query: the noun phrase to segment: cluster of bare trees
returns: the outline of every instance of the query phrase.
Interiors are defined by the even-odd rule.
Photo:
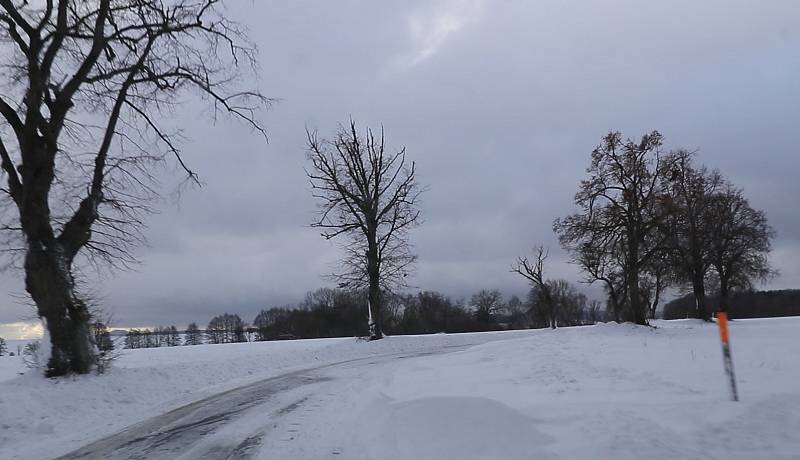
[[[191,323],[182,333],[175,326],[159,327],[152,329],[130,329],[125,338],[125,348],[133,349],[140,348],[168,347],[184,345],[199,345],[204,343],[215,344],[245,342],[249,341],[247,335],[247,327],[238,315],[226,313],[212,318],[205,330],[200,330],[196,323]]]
[[[731,295],[727,308],[729,318],[748,318],[794,316],[800,316],[800,290],[796,290],[746,291],[740,291]],[[688,294],[666,303],[663,310],[663,319],[671,319],[687,318],[696,314],[696,304],[693,294]],[[719,301],[718,297],[712,292],[706,301],[715,304]]]
[[[201,330],[195,322],[189,324],[185,331],[181,331],[175,326],[157,327],[153,329],[130,329],[125,336],[124,347],[130,349],[198,345],[206,343],[229,343],[246,341],[244,334],[244,325],[237,315],[224,314],[213,318],[206,330]]]
[[[481,290],[468,301],[454,301],[438,292],[424,291],[415,294],[405,293],[382,292],[384,313],[382,317],[381,331],[391,334],[411,334],[445,332],[468,332],[537,327],[537,323],[529,313],[530,308],[525,308],[524,319],[512,325],[508,319],[509,315],[508,305],[498,290]],[[230,341],[256,341],[355,336],[368,336],[369,331],[368,324],[365,320],[368,294],[367,289],[354,290],[321,288],[307,294],[306,298],[298,304],[264,309],[257,314],[251,325],[241,324],[234,318]],[[202,335],[208,343],[225,343],[219,328],[206,330]]]
[[[494,289],[490,290],[484,289],[472,296],[470,303],[474,310],[474,314],[476,321],[489,327],[497,322],[497,316],[503,311],[505,307],[502,293],[498,290]]]
[[[732,290],[750,287],[754,281],[766,279],[771,273],[767,258],[773,233],[763,212],[752,208],[740,189],[734,186],[717,171],[695,165],[693,153],[685,150],[663,151],[663,137],[657,131],[644,135],[639,140],[623,139],[620,132],[610,132],[591,154],[591,163],[575,197],[579,212],[557,220],[553,227],[563,247],[568,250],[586,275],[586,282],[603,282],[607,295],[610,318],[645,324],[654,314],[665,288],[669,286],[690,286],[695,298],[696,317],[708,320],[712,307],[706,304],[706,286],[710,283],[716,286],[720,295],[718,309],[726,310]]]
[[[177,328],[174,326],[158,327],[151,329],[132,329],[127,332],[125,339],[124,346],[129,349],[148,348],[181,346],[181,335]]]
[[[367,336],[370,327],[365,320],[367,316],[367,293],[365,289],[355,290],[321,288],[307,294],[304,300],[298,305],[265,309],[256,316],[253,322],[256,340],[278,340],[300,338],[350,336]],[[393,304],[394,297],[383,293],[384,305]],[[384,326],[391,320],[391,309],[387,309],[387,315],[382,315]]]
[[[7,345],[5,339],[4,340],[1,336],[0,338],[0,356],[3,356],[7,351]]]
[[[556,328],[558,323],[557,318],[558,307],[554,295],[556,280],[550,280],[545,278],[544,273],[544,263],[548,256],[544,248],[541,246],[537,249],[536,260],[532,262],[526,257],[519,257],[516,266],[512,267],[511,271],[525,278],[531,284],[531,291],[530,300],[531,304],[537,305],[541,316],[545,319],[549,327]]]
[[[576,287],[564,280],[557,280],[547,284],[555,301],[556,318],[551,316],[554,309],[545,302],[540,290],[535,287],[530,290],[528,299],[524,302],[514,295],[507,299],[498,289],[484,289],[474,294],[467,300],[453,300],[437,292],[429,291],[396,296],[397,300],[392,322],[386,324],[393,333],[404,334],[413,334],[443,332],[473,332],[551,327],[551,325],[574,326],[589,324],[602,320],[602,315],[598,315],[597,305],[587,302],[586,296],[579,292]]]
[[[186,330],[184,334],[184,345],[199,345],[203,343],[203,335],[201,331],[196,323],[193,322],[188,325]]]
[[[245,324],[238,315],[226,313],[225,314],[214,317],[209,323],[206,329],[205,334],[208,343],[214,344],[229,343],[248,342],[247,338],[245,334]]]
[[[470,297],[454,300],[436,291],[423,291],[415,293],[382,293],[384,308],[382,330],[389,334],[408,334],[473,332],[548,327],[550,323],[545,309],[534,289],[527,303],[514,296],[506,300],[504,295],[496,289],[483,289]],[[363,336],[368,332],[365,318],[365,290],[351,291],[339,289],[322,288],[310,293],[304,302],[298,305],[263,310],[256,316],[253,325],[256,340],[271,340],[347,336]],[[573,286],[562,280],[553,284],[559,309],[557,324],[566,326],[589,324],[604,319],[597,303],[587,303],[586,297]]]
[[[196,323],[191,323],[183,332],[173,326],[150,329],[131,329],[125,336],[125,348],[146,348],[185,345],[214,344],[277,340],[355,336],[366,336],[369,331],[365,321],[367,289],[353,290],[320,288],[307,294],[305,299],[298,304],[262,309],[248,325],[239,315],[227,313],[215,316],[204,330],[199,329]],[[384,310],[382,330],[390,334],[413,334],[447,332],[472,332],[545,327],[541,307],[533,302],[525,304],[513,295],[507,302],[500,290],[483,289],[465,300],[453,300],[438,292],[424,291],[415,294],[382,292]],[[564,308],[558,324],[565,325],[587,324],[588,318],[584,310],[585,298],[577,294],[575,308]],[[571,286],[569,292],[576,292]]]
[[[578,291],[576,287],[564,279],[550,279],[545,277],[544,267],[548,254],[544,247],[540,246],[536,250],[535,260],[530,260],[526,257],[520,257],[510,271],[521,276],[531,285],[526,309],[521,309],[522,305],[515,308],[516,323],[521,321],[529,327],[549,327],[554,329],[559,326],[575,326],[595,323],[600,320],[599,307],[596,302],[589,302],[586,296]]]

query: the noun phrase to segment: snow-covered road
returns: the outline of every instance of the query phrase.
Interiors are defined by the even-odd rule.
[[[52,459],[154,417],[230,390],[292,372],[360,358],[370,358],[382,355],[427,353],[444,347],[467,346],[537,334],[537,331],[509,331],[496,333],[440,334],[390,337],[373,342],[350,338],[319,339],[125,350],[108,373],[101,375],[76,376],[62,379],[45,379],[35,370],[26,370],[18,357],[0,356],[0,459]]]
[[[301,427],[299,423],[291,422],[287,424],[284,419],[290,416],[295,420],[295,412],[308,412],[319,406],[316,402],[335,395],[334,391],[352,386],[353,382],[364,382],[368,375],[382,372],[383,368],[395,365],[398,360],[410,359],[464,349],[466,346],[442,346],[426,352],[387,354],[357,359],[296,371],[243,386],[201,400],[144,421],[111,436],[101,439],[63,456],[58,460],[89,459],[250,459],[262,450],[263,439],[268,435],[279,440],[284,436],[289,443]]]

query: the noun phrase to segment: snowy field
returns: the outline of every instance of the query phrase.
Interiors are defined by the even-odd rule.
[[[691,320],[656,322],[657,329],[607,323],[591,327],[496,333],[392,337],[376,342],[332,339],[203,346],[125,351],[110,374],[52,381],[31,373],[16,375],[23,369],[16,358],[0,357],[0,458],[52,458],[131,425],[222,391],[292,371],[370,356],[377,358],[315,371],[318,381],[279,394],[271,404],[285,408],[275,413],[258,407],[243,413],[227,427],[209,435],[205,444],[259,433],[250,453],[254,458],[443,459],[618,458],[800,459],[800,318],[732,321],[731,338],[741,402],[729,402],[716,326]],[[183,451],[184,458],[199,458],[204,445]],[[401,359],[397,356],[424,352],[438,353]]]

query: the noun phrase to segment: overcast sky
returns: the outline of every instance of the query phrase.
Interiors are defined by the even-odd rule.
[[[149,218],[149,246],[138,250],[141,263],[137,270],[100,278],[97,290],[117,326],[205,323],[215,314],[233,311],[249,322],[261,308],[300,301],[306,291],[328,284],[321,276],[332,271],[340,251],[308,226],[316,209],[304,174],[306,126],[327,136],[351,116],[359,125],[384,126],[390,147],[406,147],[410,159],[416,160],[420,180],[429,186],[422,205],[425,222],[411,234],[420,260],[412,284],[461,299],[482,288],[497,288],[509,294],[524,294],[526,285],[507,271],[511,263],[539,243],[551,247],[549,275],[577,282],[583,278],[559,248],[551,229],[553,220],[573,211],[572,198],[589,162],[589,153],[605,133],[613,128],[632,138],[655,129],[664,133],[668,146],[698,149],[700,161],[721,171],[745,191],[753,206],[765,210],[777,233],[771,262],[782,273],[765,288],[800,288],[800,222],[797,125],[800,120],[800,2],[794,1],[516,1],[440,0],[379,2],[309,0],[229,2],[231,14],[246,24],[260,49],[259,88],[280,101],[264,117],[270,144],[237,123],[213,123],[193,105],[177,115],[189,138],[182,151],[206,185],[159,204],[160,214]],[[23,292],[21,277],[3,273],[0,324],[31,319],[34,310],[15,299]],[[599,297],[599,287],[585,291]]]

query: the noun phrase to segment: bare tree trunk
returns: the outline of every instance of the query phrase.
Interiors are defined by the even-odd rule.
[[[728,312],[729,302],[729,283],[727,277],[723,276],[720,276],[720,286],[719,307],[719,311],[724,312]]]
[[[609,299],[611,303],[612,308],[612,312],[614,316],[614,320],[616,323],[620,323],[621,308],[619,296],[617,292],[612,283],[607,281],[607,285],[609,286]],[[608,321],[608,318],[605,319]]]
[[[39,316],[45,319],[51,343],[51,355],[47,364],[46,375],[51,376],[65,375],[71,373],[87,373],[95,363],[95,351],[90,335],[90,317],[87,306],[76,297],[70,268],[58,247],[48,250],[34,247],[29,249],[25,259],[26,279],[26,289],[36,304]]]
[[[705,284],[703,278],[696,274],[693,283],[693,291],[696,307],[697,317],[705,321],[710,321],[711,315],[706,306]]]
[[[658,271],[655,275],[655,283],[653,295],[653,299],[650,305],[648,319],[656,319],[657,308],[660,302],[660,297],[663,290],[663,286],[662,275]]]
[[[628,288],[631,307],[634,323],[642,325],[647,325],[645,310],[643,307],[640,291],[639,282],[638,269],[631,268],[628,274]]]
[[[383,336],[381,321],[380,294],[380,287],[374,287],[371,282],[368,295],[369,299],[370,317],[370,328],[369,332],[370,336],[370,340],[374,340],[381,339]]]
[[[628,246],[627,263],[628,267],[627,274],[628,293],[632,312],[632,318],[634,323],[647,326],[646,309],[642,301],[639,283],[640,279],[639,248],[639,232],[631,228],[628,232]]]
[[[370,314],[372,323],[370,326],[370,340],[377,340],[383,338],[382,325],[382,314],[381,316],[382,307],[380,287],[380,272],[379,261],[376,237],[374,232],[370,232],[369,237],[367,258],[368,260],[368,272],[369,282],[368,291]]]
[[[50,359],[47,364],[46,375],[51,376],[88,372],[95,363],[95,353],[89,329],[90,316],[86,305],[76,296],[74,280],[72,274],[72,261],[79,250],[90,238],[90,228],[96,217],[96,209],[86,200],[82,201],[74,215],[65,225],[60,235],[56,236],[52,228],[48,196],[54,177],[54,146],[48,146],[42,138],[34,136],[31,147],[33,153],[22,171],[23,182],[29,186],[25,193],[15,196],[19,210],[21,227],[26,239],[27,249],[24,264],[26,290],[36,305],[38,315],[45,319],[51,343]]]

